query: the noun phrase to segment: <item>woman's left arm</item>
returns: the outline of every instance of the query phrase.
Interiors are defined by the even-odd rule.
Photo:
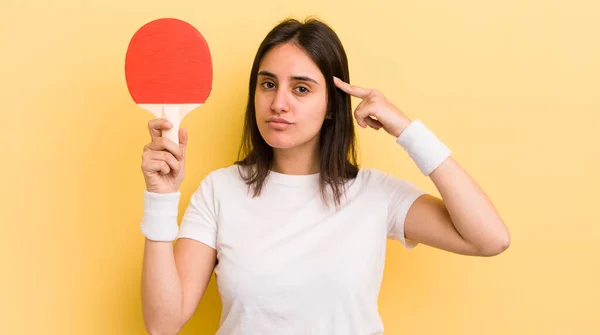
[[[510,246],[510,233],[490,199],[476,182],[453,158],[449,157],[429,175],[441,195],[442,199],[429,195],[425,195],[416,200],[410,208],[405,219],[405,234],[406,238],[442,249],[461,254],[484,256],[493,256],[501,253]]]
[[[428,174],[441,195],[441,199],[427,194],[420,197],[412,204],[405,219],[404,232],[407,239],[459,254],[483,256],[497,255],[507,249],[510,244],[510,233],[493,204],[484,191],[470,175],[450,156]],[[363,99],[353,113],[359,125],[364,128],[368,126],[377,130],[382,128],[397,139],[412,121],[378,91],[350,85],[334,77],[335,85],[348,94]]]

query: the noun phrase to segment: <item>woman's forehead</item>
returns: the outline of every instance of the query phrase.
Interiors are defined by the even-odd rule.
[[[307,77],[323,81],[323,75],[318,67],[311,58],[307,55],[305,51],[293,43],[286,43],[277,46],[270,50],[264,55],[259,67],[259,72],[267,72],[277,77],[278,79],[296,77]]]

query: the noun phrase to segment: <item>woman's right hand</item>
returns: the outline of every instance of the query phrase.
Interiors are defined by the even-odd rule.
[[[149,120],[148,127],[151,138],[151,142],[144,147],[141,167],[144,177],[147,191],[155,193],[173,193],[178,191],[184,177],[185,155],[187,140],[187,134],[184,128],[179,130],[179,145],[167,138],[161,136],[163,129],[169,129],[173,126],[164,118]]]

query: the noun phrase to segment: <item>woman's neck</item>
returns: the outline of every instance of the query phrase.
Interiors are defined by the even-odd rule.
[[[315,174],[320,172],[320,162],[319,155],[317,150],[302,150],[301,148],[281,149],[274,148],[274,157],[271,170],[278,173],[293,175],[302,175]]]

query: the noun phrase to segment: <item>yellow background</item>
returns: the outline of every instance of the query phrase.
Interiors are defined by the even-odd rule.
[[[139,227],[144,184],[140,168],[142,148],[149,141],[146,125],[153,116],[135,105],[128,94],[124,76],[124,56],[130,37],[145,23],[158,17],[176,17],[194,24],[209,42],[214,62],[213,92],[205,105],[188,115],[183,122],[189,133],[188,159],[180,212],[187,206],[191,194],[208,171],[233,163],[239,144],[251,62],[260,41],[278,21],[290,15],[300,19],[312,14],[328,22],[338,33],[349,55],[352,83],[380,90],[412,119],[421,119],[453,150],[455,159],[485,188],[512,232],[512,246],[496,258],[475,258],[455,255],[423,246],[407,252],[398,243],[390,242],[379,308],[388,334],[600,334],[600,216],[598,212],[600,92],[600,2],[596,0],[420,1],[161,1],[3,0],[0,6],[0,97],[1,121],[1,243],[0,322],[1,334],[144,334],[140,303],[140,280],[143,240]],[[389,134],[358,128],[362,166],[383,169],[438,194],[430,180],[420,175],[417,168]],[[221,307],[214,277],[197,312],[181,334],[215,334]]]

